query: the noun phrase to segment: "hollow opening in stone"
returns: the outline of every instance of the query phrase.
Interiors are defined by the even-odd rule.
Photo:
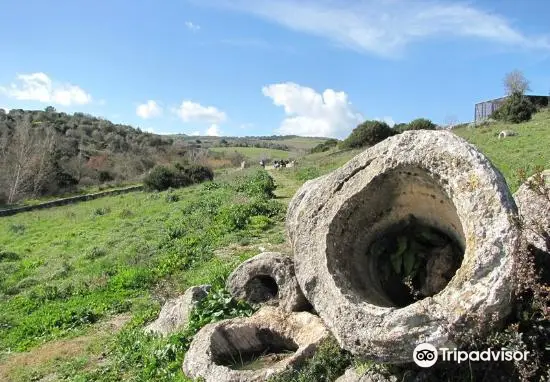
[[[214,362],[219,365],[226,366],[234,370],[257,370],[270,367],[292,356],[298,350],[298,346],[292,339],[287,338],[276,332],[264,328],[253,330],[253,328],[245,329],[231,328],[223,331],[219,337],[214,338],[213,349]]]
[[[414,167],[406,167],[392,170],[381,174],[372,179],[368,186],[347,200],[331,222],[327,239],[327,264],[337,286],[355,302],[365,302],[384,307],[404,307],[423,298],[435,295],[445,288],[460,267],[464,255],[465,241],[461,223],[455,207],[440,184],[445,185],[445,180],[430,174],[425,170]]]
[[[252,303],[261,303],[266,302],[273,299],[277,297],[279,289],[277,283],[274,278],[268,275],[259,275],[250,279],[245,286],[246,295],[248,296],[248,301]]]

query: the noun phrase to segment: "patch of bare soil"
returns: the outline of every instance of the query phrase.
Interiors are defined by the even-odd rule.
[[[113,334],[119,331],[131,318],[130,314],[125,313],[100,322],[92,329],[89,334],[68,339],[54,340],[34,348],[27,352],[15,353],[9,355],[0,360],[0,381],[13,381],[13,377],[15,370],[35,370],[55,360],[66,360],[87,354],[92,344],[102,338]],[[57,380],[55,374],[44,377],[42,381]],[[102,361],[100,355],[97,361]]]

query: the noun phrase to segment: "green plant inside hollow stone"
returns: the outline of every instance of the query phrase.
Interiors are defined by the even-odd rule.
[[[410,216],[394,225],[374,239],[368,249],[368,255],[374,257],[382,288],[393,304],[400,307],[408,305],[417,300],[436,294],[442,290],[450,280],[460,265],[463,254],[461,247],[455,240],[436,228],[426,225],[413,215]]]

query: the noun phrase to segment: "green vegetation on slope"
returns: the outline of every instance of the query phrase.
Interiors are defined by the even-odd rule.
[[[532,121],[519,124],[509,124],[500,122],[488,124],[478,128],[462,127],[453,130],[456,134],[464,138],[479,148],[504,175],[512,191],[516,191],[520,184],[516,173],[522,169],[526,171],[528,175],[532,175],[537,167],[550,168],[550,110],[543,110],[533,115]],[[498,134],[504,130],[510,130],[518,133],[518,136],[509,137],[502,139],[498,139]]]
[[[110,339],[115,357],[111,361],[124,363],[124,370],[99,367],[88,362],[70,367],[66,372],[68,377],[74,378],[85,369],[93,369],[84,380],[95,380],[105,373],[113,380],[123,375],[127,377],[163,379],[175,373],[169,356],[161,362],[148,353],[152,346],[168,346],[174,338],[166,340],[149,339],[137,328],[155,316],[160,306],[154,296],[179,294],[189,286],[221,280],[237,265],[248,257],[257,253],[250,245],[266,241],[280,245],[284,240],[282,224],[285,206],[270,197],[275,186],[264,170],[235,178],[229,183],[219,182],[159,193],[137,193],[111,197],[70,206],[17,215],[0,220],[0,291],[1,297],[0,322],[0,351],[5,355],[13,351],[34,350],[39,343],[86,334],[92,325],[127,312],[133,317],[129,331],[123,331],[122,336]],[[137,358],[120,360],[124,353]],[[231,254],[219,250],[235,247]],[[24,372],[21,380],[26,380],[30,375]]]

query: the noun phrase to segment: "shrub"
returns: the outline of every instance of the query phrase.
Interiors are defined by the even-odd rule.
[[[372,146],[397,133],[384,122],[376,121],[366,121],[356,127],[352,132],[342,143],[342,148],[355,148],[365,146]]]
[[[106,171],[100,171],[98,177],[100,183],[104,183],[106,182],[113,181],[114,179],[114,178],[110,172]]]
[[[403,126],[402,131],[415,130],[435,130],[437,126],[430,120],[428,119],[423,118],[419,118],[409,122],[404,128]]]
[[[252,175],[241,178],[237,182],[237,191],[245,193],[250,196],[259,196],[268,198],[272,198],[274,196],[273,191],[277,188],[273,179],[266,170],[259,170],[252,174]]]
[[[341,350],[335,339],[328,339],[322,343],[313,357],[305,362],[298,370],[288,370],[267,380],[270,382],[327,382],[335,380],[344,373],[347,367],[352,365],[352,357],[348,352]]]
[[[199,183],[208,180],[213,180],[214,175],[211,169],[205,166],[176,164],[173,169],[165,166],[157,166],[145,177],[144,182],[145,189],[149,192],[154,190],[161,191],[171,188],[176,188],[185,187],[195,183]]]
[[[185,175],[190,178],[193,183],[200,183],[206,181],[212,181],[214,177],[213,171],[209,168],[205,166],[197,165],[191,165],[183,166],[179,164],[174,165],[180,173],[186,174]]]
[[[163,166],[157,166],[144,178],[144,186],[146,190],[150,191],[154,190],[161,191],[165,190],[171,187],[174,183],[175,171],[167,167]]]
[[[311,153],[318,153],[327,151],[334,147],[336,147],[338,143],[338,140],[334,139],[330,139],[317,145],[310,150]]]
[[[491,118],[512,123],[518,123],[527,121],[531,119],[532,114],[536,112],[536,106],[526,97],[521,94],[516,92],[505,99],[501,105],[491,116]]]

